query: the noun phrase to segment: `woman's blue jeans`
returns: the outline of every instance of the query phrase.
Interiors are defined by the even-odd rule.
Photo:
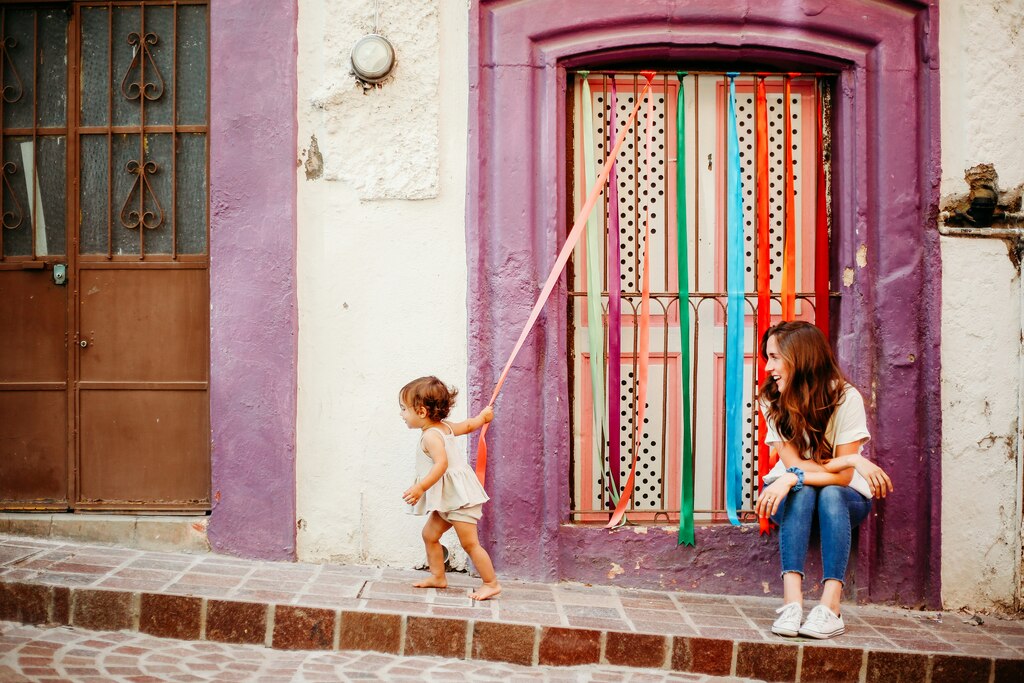
[[[849,487],[832,485],[818,488],[806,485],[798,491],[791,491],[781,503],[777,512],[771,519],[779,526],[779,537],[782,573],[796,572],[804,576],[804,565],[814,518],[817,516],[821,540],[821,550],[823,569],[823,580],[835,579],[843,583],[850,553],[852,530],[866,518],[871,508],[871,500],[864,497]]]

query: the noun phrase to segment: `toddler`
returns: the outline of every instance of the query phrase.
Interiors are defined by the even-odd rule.
[[[413,514],[429,516],[422,532],[431,577],[413,585],[424,588],[443,588],[447,586],[440,536],[454,526],[460,542],[479,573],[483,583],[470,597],[475,600],[486,600],[499,594],[501,589],[490,559],[478,541],[477,524],[482,515],[482,505],[488,497],[465,456],[455,443],[455,437],[475,431],[494,418],[490,405],[474,417],[457,424],[445,421],[458,393],[454,387],[448,387],[436,377],[430,376],[410,381],[400,392],[400,414],[409,429],[421,429],[416,456],[416,482],[403,493],[403,500],[413,507]]]

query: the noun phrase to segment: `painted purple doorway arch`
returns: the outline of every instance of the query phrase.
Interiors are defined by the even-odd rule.
[[[212,511],[207,535],[217,552],[267,559],[288,560],[295,558],[295,443],[297,330],[295,258],[296,252],[296,146],[297,142],[296,1],[256,3],[245,0],[210,0],[210,83],[211,353]]]
[[[937,1],[726,0],[720,3],[674,0],[637,3],[608,0],[475,0],[471,9],[469,179],[467,217],[471,382],[476,399],[486,399],[566,235],[566,68],[656,62],[659,67],[684,68],[701,63],[835,70],[839,75],[834,134],[832,288],[843,295],[833,306],[833,340],[845,369],[869,397],[875,459],[893,475],[899,494],[879,503],[863,527],[855,566],[857,595],[863,600],[938,607],[940,554],[939,249],[934,223],[939,179]],[[570,580],[715,592],[760,594],[780,591],[776,539],[759,538],[754,527],[709,526],[698,529],[696,548],[676,548],[674,533],[660,529],[611,531],[569,524],[569,421],[565,281],[556,291],[512,370],[499,401],[489,446],[488,488],[493,500],[482,533],[502,574],[526,578]]]

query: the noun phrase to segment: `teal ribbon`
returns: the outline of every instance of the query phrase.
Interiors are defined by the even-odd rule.
[[[729,92],[727,126],[728,146],[727,157],[727,316],[725,385],[726,401],[726,454],[726,508],[730,523],[740,525],[737,512],[742,507],[742,435],[743,421],[742,398],[743,374],[743,314],[744,292],[742,207],[742,179],[740,169],[740,158],[736,120],[735,79],[738,73],[727,73],[729,80]]]
[[[690,330],[688,233],[687,224],[685,126],[685,101],[684,78],[687,72],[677,72],[679,83],[676,107],[676,143],[677,262],[682,395],[682,447],[680,517],[677,544],[695,546],[694,527],[694,464],[691,427]]]

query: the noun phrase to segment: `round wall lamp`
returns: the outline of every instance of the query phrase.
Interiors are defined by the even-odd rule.
[[[393,70],[395,63],[395,51],[390,42],[382,36],[377,34],[367,34],[358,40],[352,48],[350,59],[352,70],[355,76],[364,83],[375,84],[383,80]]]

